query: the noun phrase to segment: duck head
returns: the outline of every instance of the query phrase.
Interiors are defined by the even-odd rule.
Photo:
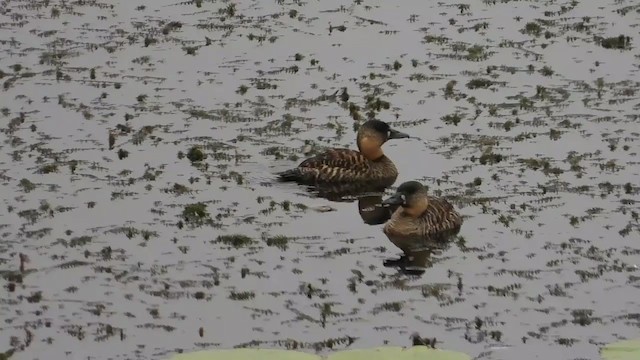
[[[404,212],[410,215],[415,215],[420,214],[428,207],[428,197],[426,188],[420,183],[416,181],[409,181],[401,184],[393,195],[386,199],[381,203],[384,205],[399,205],[403,207]]]
[[[362,124],[358,130],[357,143],[359,149],[361,153],[371,160],[377,159],[384,155],[381,149],[382,145],[389,140],[394,139],[409,138],[409,135],[392,128],[385,122],[378,120],[369,120]]]

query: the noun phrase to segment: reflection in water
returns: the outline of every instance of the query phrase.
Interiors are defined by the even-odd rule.
[[[426,269],[432,266],[431,256],[435,254],[440,254],[449,249],[452,240],[457,232],[455,233],[441,234],[436,237],[414,237],[405,239],[405,243],[412,243],[413,247],[403,249],[403,255],[396,259],[387,259],[382,262],[385,267],[397,267],[401,273],[412,275],[422,275]]]
[[[386,186],[375,184],[339,184],[337,185],[323,185],[309,186],[309,192],[315,196],[334,202],[352,202],[357,201],[358,205],[358,210],[363,222],[369,225],[377,225],[385,223],[399,206],[383,206],[382,202],[384,193]]]
[[[388,239],[403,251],[403,255],[396,259],[387,259],[382,263],[386,267],[397,267],[401,273],[409,275],[422,275],[426,269],[432,266],[431,256],[434,254],[439,254],[447,250],[450,246],[452,241],[459,232],[460,228],[458,227],[453,229],[432,234],[428,236],[414,236],[394,237],[394,239]],[[399,205],[382,205],[383,199],[382,195],[372,195],[358,198],[359,212],[364,222],[370,225],[375,225],[382,224],[388,221],[393,213],[398,209]]]
[[[352,202],[363,197],[376,195],[381,198],[388,185],[376,183],[363,184],[353,183],[346,183],[342,184],[338,184],[308,185],[308,189],[310,193],[317,197],[323,198],[333,202]]]
[[[358,197],[358,210],[363,222],[369,225],[377,225],[385,223],[391,216],[398,206],[382,206],[383,197],[382,194],[372,194]]]

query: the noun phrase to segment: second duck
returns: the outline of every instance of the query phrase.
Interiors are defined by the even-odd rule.
[[[384,227],[383,231],[394,244],[406,253],[414,251],[424,246],[425,242],[445,240],[459,231],[463,221],[460,215],[446,199],[442,198],[429,196],[426,189],[420,182],[410,181],[400,185],[395,194],[383,201],[383,205],[399,206]]]

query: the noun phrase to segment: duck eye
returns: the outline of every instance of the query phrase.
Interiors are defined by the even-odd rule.
[[[406,203],[406,196],[404,194],[400,194],[402,195],[400,196],[402,200],[403,204]]]

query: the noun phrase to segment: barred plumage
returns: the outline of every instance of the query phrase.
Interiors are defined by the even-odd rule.
[[[377,120],[371,120],[364,123],[358,131],[357,140],[359,151],[347,149],[331,149],[305,160],[295,168],[278,174],[279,179],[283,181],[293,181],[308,184],[365,183],[363,182],[374,183],[384,186],[391,186],[397,177],[398,172],[392,161],[383,154],[381,147],[388,139],[408,138],[408,135],[390,128],[388,124]]]
[[[325,152],[302,162],[298,167],[279,174],[281,180],[287,180],[310,184],[315,183],[328,183],[359,182],[372,181],[393,184],[398,174],[397,169],[391,160],[385,156],[373,161],[368,159],[363,155],[356,151],[348,149],[330,149]]]
[[[446,199],[427,195],[426,189],[420,183],[412,181],[402,184],[394,195],[383,202],[387,204],[397,204],[401,205],[393,214],[382,230],[393,243],[405,252],[414,251],[429,242],[445,240],[459,231],[463,221],[460,215]]]

